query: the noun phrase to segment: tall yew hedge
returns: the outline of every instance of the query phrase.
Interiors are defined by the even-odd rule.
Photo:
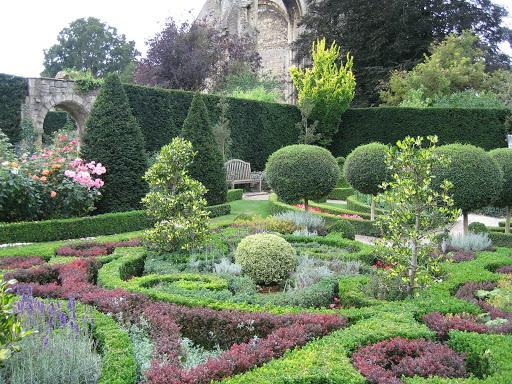
[[[4,74],[0,74],[0,130],[7,135],[11,143],[16,143],[21,140],[21,136],[19,127],[21,119],[21,105],[25,100],[25,98],[28,94],[28,81],[26,78]]]
[[[227,196],[226,171],[223,162],[222,155],[217,146],[213,134],[213,130],[209,118],[207,110],[200,93],[195,93],[189,110],[188,115],[183,124],[181,135],[184,139],[190,141],[193,149],[196,153],[192,163],[189,167],[189,173],[190,177],[202,183],[207,190],[204,196],[207,201],[208,205],[216,205],[225,203]]]
[[[142,178],[147,169],[147,160],[144,146],[144,138],[138,125],[130,110],[127,97],[118,76],[114,74],[106,76],[104,84],[92,108],[86,127],[82,142],[81,154],[88,161],[94,161],[102,163],[106,168],[106,173],[102,177],[105,183],[102,189],[103,198],[96,204],[98,213],[117,212],[141,209],[141,199],[147,191],[147,185]]]

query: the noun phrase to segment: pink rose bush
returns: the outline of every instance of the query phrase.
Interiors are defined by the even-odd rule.
[[[3,148],[0,163],[0,222],[8,222],[76,217],[85,215],[94,210],[94,202],[101,197],[100,188],[105,184],[99,177],[107,171],[102,164],[94,161],[87,162],[78,157],[78,144],[76,140],[71,140],[68,134],[57,133],[51,146],[37,150],[36,153],[17,156],[4,139],[0,144]]]

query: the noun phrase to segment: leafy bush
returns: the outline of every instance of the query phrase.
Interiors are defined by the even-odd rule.
[[[243,194],[243,189],[228,189],[227,192],[227,198],[226,202],[229,202],[238,200],[242,200]]]
[[[339,220],[330,225],[329,227],[329,231],[332,232],[338,232],[342,233],[342,237],[351,240],[355,240],[355,230],[353,225],[349,222],[345,220]]]
[[[422,316],[424,322],[430,330],[436,332],[438,338],[442,341],[448,340],[449,333],[452,329],[456,329],[462,331],[483,333],[487,333],[488,329],[486,325],[476,323],[473,319],[463,318],[459,316],[448,315],[444,315],[439,312],[434,312]]]
[[[507,207],[506,222],[506,228],[505,232],[509,234],[510,228],[510,220],[512,209],[512,195],[511,191],[512,187],[512,152],[507,148],[498,148],[489,152],[489,154],[501,170],[503,175],[503,184],[500,192],[496,200],[493,205],[497,207]]]
[[[205,210],[206,201],[203,197],[206,191],[203,185],[189,176],[187,169],[192,163],[194,154],[191,143],[181,138],[175,138],[170,144],[162,148],[157,161],[146,173],[145,178],[148,182],[150,187],[150,192],[143,198],[143,202],[146,206],[148,215],[154,218],[156,222],[154,227],[145,232],[143,241],[149,247],[158,251],[172,252],[180,248],[187,249],[195,249],[207,235],[208,221],[208,214]]]
[[[304,199],[307,211],[308,200],[316,200],[328,195],[328,194],[336,185],[339,175],[339,170],[335,159],[326,149],[310,145],[292,145],[281,149],[273,153],[269,158],[265,169],[266,179],[273,190],[282,201],[289,203],[297,203],[300,199]]]
[[[58,256],[90,257],[92,256],[107,255],[112,254],[117,247],[133,247],[140,246],[141,242],[140,237],[139,239],[115,242],[106,242],[102,243],[94,242],[82,242],[66,244],[57,249],[56,254]]]
[[[468,225],[468,230],[476,234],[481,233],[488,233],[489,231],[485,225],[485,224],[478,222],[473,222]]]
[[[278,236],[270,234],[257,234],[248,236],[241,241],[235,253],[235,258],[236,262],[242,265],[243,271],[258,283],[269,284],[282,282],[294,268],[296,264],[295,249],[285,240]]]
[[[424,339],[409,340],[396,337],[358,350],[352,357],[352,363],[366,378],[368,384],[400,384],[402,375],[408,377],[418,376],[427,377],[465,378],[469,376],[466,372],[464,360],[464,356],[457,353],[444,345],[438,345]]]
[[[487,249],[491,246],[492,242],[489,238],[489,235],[485,232],[475,233],[470,231],[467,235],[459,234],[451,235],[448,242],[452,247],[461,248],[467,251],[471,250],[475,252],[479,252]]]

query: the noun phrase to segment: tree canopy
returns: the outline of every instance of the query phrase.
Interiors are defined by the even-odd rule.
[[[94,76],[104,76],[109,73],[119,73],[132,63],[140,53],[136,50],[134,41],[127,41],[124,34],[118,35],[116,28],[111,27],[94,17],[89,17],[88,19],[80,18],[70,23],[69,27],[64,28],[57,37],[58,43],[52,46],[48,50],[44,50],[44,70],[40,76],[53,77],[59,72],[69,67],[85,71],[90,70]]]
[[[378,86],[381,80],[387,78],[390,70],[410,70],[422,60],[432,42],[444,39],[447,35],[473,29],[479,37],[486,59],[487,69],[494,69],[509,66],[509,58],[499,50],[499,43],[512,40],[512,31],[503,25],[504,20],[508,14],[503,6],[493,4],[490,0],[461,0],[457,1],[421,0],[360,0],[356,1],[334,0],[307,0],[309,8],[308,13],[303,17],[301,24],[305,29],[294,45],[296,52],[296,61],[300,62],[305,58],[310,58],[310,46],[316,39],[325,37],[328,44],[336,41],[341,47],[340,56],[344,57],[349,51],[354,58],[353,68],[357,81],[356,96],[352,106],[369,106],[378,104]]]
[[[239,73],[248,69],[254,71],[259,68],[261,59],[251,39],[244,37],[233,36],[200,23],[190,24],[186,22],[179,25],[171,18],[169,18],[163,31],[147,42],[149,47],[147,55],[135,69],[135,80],[137,84],[192,91],[198,91],[214,85],[222,79],[231,74]]]

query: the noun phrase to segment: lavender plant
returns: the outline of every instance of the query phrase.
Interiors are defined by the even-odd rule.
[[[21,343],[22,351],[6,362],[5,368],[0,371],[0,382],[15,384],[26,384],[30,383],[47,384],[96,384],[101,374],[101,360],[95,349],[95,344],[90,331],[94,324],[91,307],[85,314],[80,314],[77,310],[75,300],[70,298],[65,308],[61,302],[47,302],[32,297],[31,292],[25,292],[15,306],[16,312],[23,317],[23,328],[35,331],[32,335],[24,338]]]

